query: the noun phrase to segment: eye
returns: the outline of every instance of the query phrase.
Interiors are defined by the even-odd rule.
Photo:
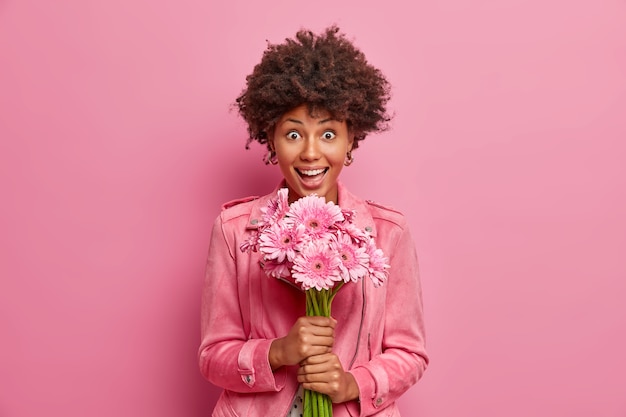
[[[323,133],[322,137],[327,140],[331,140],[335,138],[336,136],[335,132],[331,131],[327,131]]]
[[[296,131],[291,131],[287,133],[287,138],[291,140],[296,140],[300,138],[301,137],[299,133]]]

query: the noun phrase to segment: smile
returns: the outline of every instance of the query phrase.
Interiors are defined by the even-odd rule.
[[[320,169],[304,170],[296,169],[297,174],[298,173],[301,177],[312,177],[324,173],[329,169],[327,168],[324,168]]]

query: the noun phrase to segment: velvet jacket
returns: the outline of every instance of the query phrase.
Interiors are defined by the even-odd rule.
[[[266,276],[259,264],[259,252],[241,252],[240,246],[249,236],[261,217],[261,209],[275,196],[278,189],[264,197],[252,197],[227,203],[215,221],[211,235],[204,288],[202,295],[200,365],[201,373],[212,383],[224,389],[213,411],[213,416],[268,416],[285,417],[298,390],[297,366],[284,366],[273,372],[269,364],[268,355],[272,341],[287,334],[298,317],[305,315],[305,294],[291,283]],[[390,260],[389,279],[376,289],[369,278],[345,284],[333,301],[332,314],[337,321],[333,351],[339,358],[345,371],[350,371],[358,384],[360,395],[358,400],[333,405],[334,416],[400,416],[394,401],[422,376],[428,363],[425,347],[422,303],[416,251],[404,216],[395,210],[355,197],[339,183],[338,204],[343,208],[356,210],[354,223],[374,236],[377,245]]]

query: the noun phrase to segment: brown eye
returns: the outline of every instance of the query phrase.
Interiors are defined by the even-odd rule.
[[[336,136],[337,135],[333,132],[331,131],[327,131],[323,133],[323,138],[327,140],[331,140],[335,138]]]
[[[287,134],[287,138],[291,140],[296,140],[300,138],[300,137],[299,133],[295,131],[292,131]]]

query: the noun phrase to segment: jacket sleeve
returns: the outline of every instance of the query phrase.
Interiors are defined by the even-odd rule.
[[[232,391],[243,393],[278,391],[283,388],[287,373],[282,368],[273,373],[267,357],[272,339],[249,339],[249,324],[245,324],[240,307],[238,271],[236,261],[234,233],[226,233],[222,218],[218,217],[213,226],[209,248],[204,286],[202,294],[201,313],[201,345],[198,353],[200,369],[203,376],[213,384]]]
[[[390,266],[386,293],[384,326],[382,338],[382,352],[363,365],[350,370],[358,384],[360,392],[360,416],[367,416],[375,414],[390,405],[421,378],[428,364],[428,357],[425,350],[423,310],[417,255],[413,241],[405,224],[394,249],[390,253]]]

